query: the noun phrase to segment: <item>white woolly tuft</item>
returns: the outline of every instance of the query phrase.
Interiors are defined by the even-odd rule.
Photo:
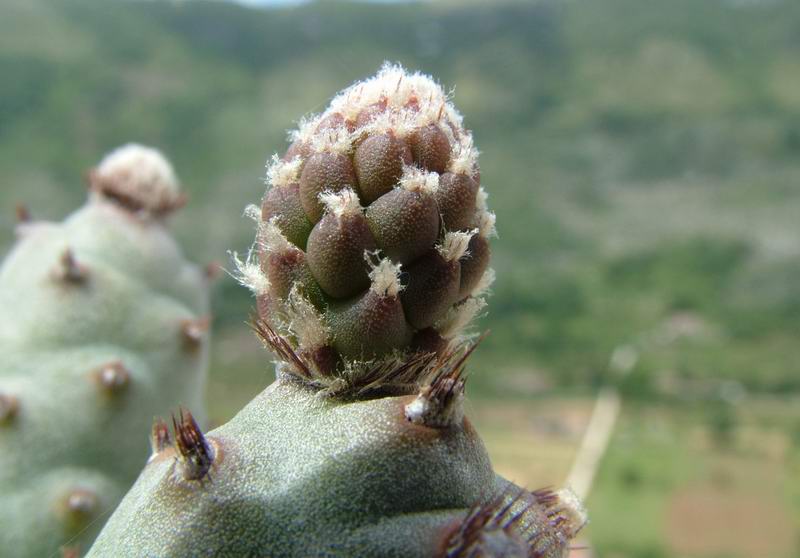
[[[487,203],[488,199],[488,194],[482,186],[481,186],[478,191],[476,198],[476,203],[478,210],[483,211],[488,211],[488,207]]]
[[[477,228],[470,231],[458,231],[446,233],[441,245],[437,246],[439,252],[446,261],[455,261],[467,254],[467,249],[471,238],[477,233]]]
[[[273,187],[284,187],[289,185],[298,181],[299,177],[299,171],[303,161],[298,156],[290,161],[284,161],[275,154],[271,159],[267,165],[266,182]]]
[[[452,339],[460,335],[463,331],[472,321],[486,306],[486,301],[482,298],[470,297],[461,303],[451,308],[439,322],[434,327],[444,339]]]
[[[306,299],[295,284],[291,290],[288,298],[287,311],[289,321],[288,328],[296,336],[300,348],[307,350],[317,349],[326,345],[329,338],[329,331],[320,314],[312,304]]]
[[[454,143],[453,154],[449,164],[449,171],[458,174],[466,174],[473,177],[475,174],[479,151],[474,147],[471,134],[465,134],[460,141]]]
[[[405,111],[412,116],[413,122],[407,122],[414,127],[420,127],[435,122],[445,120],[460,129],[461,117],[449,101],[449,97],[438,83],[429,76],[419,73],[409,73],[401,65],[385,63],[375,76],[364,81],[357,82],[344,90],[332,100],[330,107],[326,114],[338,112],[351,121],[355,120],[361,111],[377,103],[385,103],[389,112],[399,113]]]
[[[423,193],[432,195],[435,194],[439,187],[439,177],[438,173],[425,171],[413,166],[404,166],[403,173],[399,182],[401,187],[413,192]]]
[[[493,236],[497,236],[495,225],[496,223],[496,213],[484,210],[480,212],[478,220],[478,231],[481,237],[485,238],[489,238]]]
[[[371,282],[370,290],[383,297],[387,296],[396,297],[403,288],[400,281],[401,264],[394,264],[389,258],[383,258],[376,262],[374,261],[377,257],[377,253],[367,251],[364,256],[371,268],[369,275]]]
[[[425,417],[430,415],[432,410],[433,405],[427,397],[418,396],[407,405],[404,410],[406,418],[410,421],[416,424],[423,423]]]
[[[237,252],[233,251],[229,252],[236,267],[236,271],[232,273],[226,270],[226,272],[238,282],[252,291],[254,295],[260,296],[268,293],[270,285],[268,278],[263,274],[259,265],[254,259],[254,249],[251,247],[248,251],[245,261],[241,260]]]
[[[276,216],[266,222],[262,222],[259,226],[258,235],[257,233],[258,243],[268,252],[272,252],[277,253],[295,250],[297,249],[282,233],[277,224],[278,217]]]
[[[388,110],[379,114],[369,123],[358,129],[359,133],[364,134],[381,134],[391,132],[397,137],[404,138],[408,136],[418,125],[418,115],[413,111],[402,109],[397,111]]]
[[[94,171],[93,181],[100,185],[99,190],[113,193],[134,200],[146,210],[156,211],[176,205],[181,199],[180,186],[172,166],[160,151],[139,144],[131,143],[117,148],[106,155]]]
[[[314,115],[302,117],[298,122],[298,126],[296,130],[290,130],[288,133],[288,140],[291,142],[298,141],[305,143],[310,141],[319,122],[319,117]]]
[[[261,209],[257,205],[253,204],[249,204],[244,208],[243,216],[252,220],[257,223],[261,223]]]
[[[565,518],[566,522],[562,528],[566,530],[567,537],[571,538],[577,534],[586,524],[588,520],[588,516],[585,508],[577,495],[570,488],[564,488],[559,490],[555,493],[559,501],[558,507],[559,515]]]
[[[495,281],[496,277],[495,271],[491,268],[487,268],[484,272],[474,289],[470,294],[474,297],[479,297],[488,294],[489,290]]]
[[[319,200],[325,207],[327,212],[331,213],[337,217],[341,217],[344,215],[351,215],[362,211],[358,196],[352,188],[346,188],[338,192],[326,191],[319,194]]]
[[[353,142],[353,135],[348,131],[346,127],[342,127],[326,128],[322,130],[317,130],[311,138],[311,143],[312,147],[315,152],[327,152],[345,154],[352,150]]]

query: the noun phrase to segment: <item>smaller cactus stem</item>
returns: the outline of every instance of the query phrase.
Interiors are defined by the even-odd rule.
[[[172,419],[175,441],[175,446],[178,452],[177,461],[181,475],[186,480],[203,481],[208,475],[214,460],[214,451],[200,429],[192,414],[187,410],[180,408],[178,420],[173,414]]]
[[[23,224],[32,222],[32,216],[27,206],[23,204],[17,204],[15,208],[15,213],[16,219],[18,224]]]
[[[80,550],[80,546],[76,545],[69,545],[67,546],[63,546],[59,549],[61,558],[80,558],[81,553]]]
[[[172,445],[172,441],[167,423],[160,418],[156,418],[153,423],[150,436],[151,452],[151,459]]]
[[[122,393],[130,385],[130,373],[121,361],[114,361],[103,365],[94,371],[92,375],[95,379],[101,391],[105,394],[111,396],[116,396]]]
[[[202,344],[210,326],[210,318],[206,317],[202,318],[181,321],[181,334],[186,348],[191,351],[196,351]]]
[[[88,280],[89,274],[88,269],[84,266],[78,263],[72,250],[68,248],[63,251],[53,275],[57,278],[56,279],[62,282],[74,285],[82,285]]]
[[[19,411],[19,401],[16,396],[0,393],[0,426],[10,424],[16,417]]]

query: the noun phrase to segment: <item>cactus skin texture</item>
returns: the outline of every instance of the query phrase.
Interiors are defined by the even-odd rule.
[[[170,432],[164,422],[153,427],[153,456],[90,550],[89,557],[440,557],[564,558],[571,540],[586,521],[582,507],[568,491],[527,491],[497,476],[479,437],[464,414],[465,364],[477,343],[464,336],[461,329],[483,307],[476,295],[486,290],[488,247],[476,242],[478,278],[462,293],[459,272],[474,238],[486,239],[494,225],[478,188],[469,185],[467,211],[460,211],[464,192],[436,200],[438,175],[455,169],[477,178],[476,153],[455,112],[432,79],[388,65],[375,78],[344,91],[323,115],[304,124],[284,159],[275,161],[269,171],[273,185],[255,216],[260,224],[256,247],[240,266],[241,281],[253,289],[259,306],[252,328],[278,360],[276,381],[223,426],[203,435],[189,413],[180,409]],[[450,206],[455,223],[480,229],[448,231],[440,223],[420,241],[418,213],[387,204],[385,242],[377,240],[369,221],[369,211],[389,196],[434,198],[437,220]],[[315,143],[319,130],[358,136],[333,148],[330,137]],[[420,123],[415,116],[430,99],[442,102]],[[394,103],[412,112],[383,117]],[[359,136],[359,122],[384,123]],[[359,155],[359,148],[376,136],[374,151]],[[453,137],[463,139],[454,156]]]
[[[171,167],[158,151],[130,144],[111,153],[89,174],[90,196],[87,204],[60,223],[25,221],[18,226],[19,239],[0,269],[0,512],[0,556],[37,558],[86,551],[107,517],[132,484],[149,454],[146,433],[154,417],[183,402],[202,413],[206,371],[206,331],[209,306],[207,280],[199,269],[187,262],[163,224],[163,217],[183,202]]]

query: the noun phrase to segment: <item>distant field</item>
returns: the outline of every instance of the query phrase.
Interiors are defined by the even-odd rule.
[[[796,408],[798,401],[771,400],[753,401],[735,411],[735,420],[722,433],[718,418],[697,407],[678,409],[662,406],[643,408],[627,404],[587,505],[592,519],[576,545],[588,544],[602,558],[655,558],[673,556],[684,558],[794,558],[800,551],[800,454],[797,450],[800,421]],[[591,399],[550,399],[517,404],[478,401],[473,404],[473,418],[484,439],[497,471],[530,488],[562,485],[570,468],[591,410]],[[575,550],[575,558],[589,555]]]

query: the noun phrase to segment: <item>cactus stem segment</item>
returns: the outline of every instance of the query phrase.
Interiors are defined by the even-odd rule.
[[[180,407],[178,420],[173,414],[172,420],[175,437],[175,444],[178,454],[179,471],[185,480],[193,480],[202,481],[207,477],[214,460],[214,452],[191,413]]]
[[[186,348],[191,351],[195,351],[201,346],[210,326],[210,318],[206,317],[202,318],[181,321],[181,334]]]
[[[117,361],[107,363],[95,370],[92,374],[101,390],[101,391],[110,396],[117,396],[127,388],[130,382],[130,373],[121,361]]]
[[[161,418],[156,418],[153,423],[150,436],[151,452],[151,459],[172,445],[172,442],[168,426]]]
[[[89,273],[87,268],[79,263],[77,261],[72,250],[67,247],[63,252],[54,271],[54,275],[56,279],[62,282],[74,285],[83,285],[88,279]]]
[[[14,420],[18,413],[19,409],[19,401],[16,396],[0,393],[0,426],[9,424]]]

